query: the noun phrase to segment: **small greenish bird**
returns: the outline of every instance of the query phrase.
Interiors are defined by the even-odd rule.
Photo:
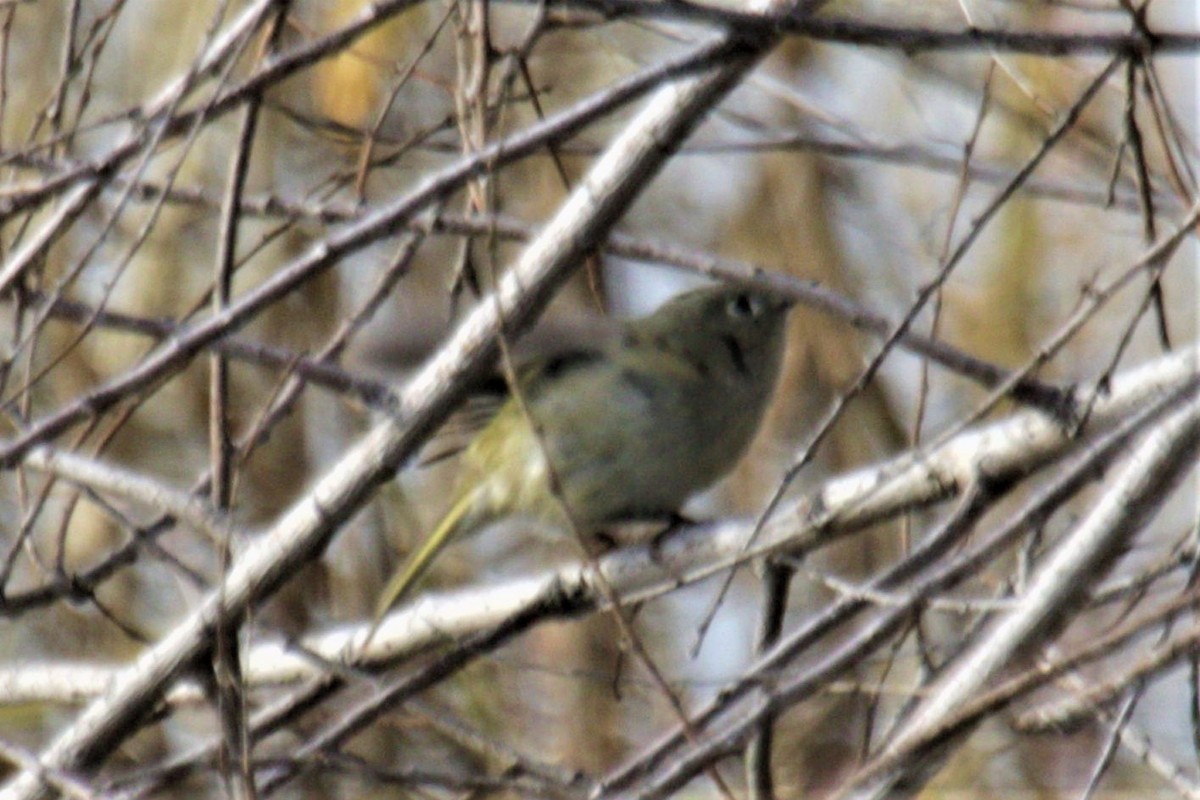
[[[511,515],[527,515],[567,529],[593,534],[608,523],[668,518],[690,497],[731,470],[754,437],[776,382],[782,358],[788,301],[755,289],[719,284],[687,292],[665,303],[652,315],[625,323],[620,336],[605,347],[548,358],[519,374],[519,395],[508,400],[465,450],[457,499],[433,532],[387,585],[379,602],[374,625],[410,592],[443,548],[458,537]]]

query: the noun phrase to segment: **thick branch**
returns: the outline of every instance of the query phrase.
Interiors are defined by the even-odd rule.
[[[397,398],[394,419],[386,419],[371,431],[234,563],[219,593],[213,593],[168,636],[117,678],[110,693],[87,708],[40,756],[48,769],[87,770],[102,760],[129,736],[176,676],[207,652],[215,627],[239,616],[321,553],[331,537],[415,451],[462,393],[464,385],[495,353],[498,330],[517,330],[530,322],[555,290],[598,242],[708,110],[730,90],[773,40],[747,41],[740,37],[716,41],[727,57],[701,75],[666,84],[620,134],[542,232],[526,249],[498,287],[493,302],[482,303],[455,332],[446,346],[411,379]],[[45,796],[46,789],[41,776],[25,770],[1,794],[7,800]],[[310,260],[324,263],[339,247],[330,245],[315,252]],[[343,248],[357,237],[338,237]],[[396,224],[375,218],[374,226]],[[23,450],[9,446],[10,457]]]

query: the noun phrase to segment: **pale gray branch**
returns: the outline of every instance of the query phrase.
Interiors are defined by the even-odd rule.
[[[746,558],[777,550],[811,550],[870,523],[939,501],[985,472],[991,475],[1028,472],[1074,448],[1078,443],[1040,412],[1023,411],[1003,420],[965,432],[930,453],[910,453],[829,480],[809,494],[782,508],[764,530],[758,547]],[[530,577],[442,593],[428,593],[386,617],[363,662],[391,661],[492,628],[531,609],[552,593],[573,598],[572,611],[600,608],[603,598],[590,567],[571,564]],[[662,544],[621,549],[599,560],[598,565],[623,598],[645,599],[666,593],[726,568],[741,554],[741,544],[754,526],[754,519],[731,519],[690,526]],[[368,625],[355,623],[302,639],[298,649],[281,640],[258,643],[249,649],[245,676],[249,686],[293,683],[320,675],[319,659],[335,661],[364,637]],[[33,702],[72,703],[109,689],[122,672],[113,667],[39,662],[0,670],[0,705]],[[1123,373],[1114,378],[1111,393],[1098,404],[1090,424],[1093,431],[1107,430],[1133,411],[1195,379],[1197,349],[1188,349]],[[197,701],[203,693],[195,684],[177,683],[167,699],[182,703]]]
[[[531,321],[556,289],[597,243],[706,112],[727,93],[774,40],[768,36],[756,42],[730,36],[728,59],[703,73],[665,84],[618,136],[539,235],[527,247],[496,289],[494,302],[483,302],[458,328],[445,346],[410,380],[396,400],[394,417],[378,424],[315,484],[313,489],[275,522],[232,566],[220,592],[213,593],[169,635],[118,676],[109,692],[82,712],[39,757],[48,770],[87,770],[102,760],[132,732],[174,679],[209,648],[213,629],[240,618],[252,604],[280,586],[301,565],[316,558],[345,521],[360,510],[381,483],[386,482],[444,416],[465,383],[496,351],[496,331],[517,329]],[[13,800],[46,796],[43,777],[26,770],[8,783],[0,797]]]
[[[212,543],[217,543],[232,532],[240,539],[246,532],[232,530],[232,523],[222,515],[214,512],[211,506],[198,496],[181,490],[173,489],[156,480],[119,466],[105,463],[73,453],[43,445],[35,448],[27,455],[23,463],[27,467],[57,476],[77,486],[105,495],[131,501],[159,514],[169,514],[207,537]]]
[[[840,797],[875,798],[907,796],[918,791],[941,763],[943,751],[931,755],[927,744],[942,737],[944,725],[951,714],[983,688],[1020,651],[1039,644],[1046,630],[1061,616],[1069,613],[1080,593],[1103,575],[1105,570],[1156,513],[1193,464],[1200,445],[1200,400],[1195,397],[1150,432],[1127,460],[1123,469],[1089,514],[1040,565],[1014,611],[997,617],[932,685],[889,742],[876,763],[867,765],[865,779],[852,781]]]

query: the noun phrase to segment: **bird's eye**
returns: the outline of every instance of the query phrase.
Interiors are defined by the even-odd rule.
[[[761,308],[761,303],[757,298],[745,293],[740,293],[729,300],[727,307],[727,312],[731,317],[740,318],[746,318],[759,315]]]

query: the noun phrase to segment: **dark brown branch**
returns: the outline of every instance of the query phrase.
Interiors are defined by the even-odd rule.
[[[1189,32],[1108,32],[1080,33],[974,27],[951,30],[926,27],[867,23],[855,19],[824,16],[805,18],[793,14],[766,15],[682,0],[555,0],[550,6],[554,10],[594,11],[609,19],[636,18],[661,18],[705,23],[731,28],[748,34],[768,32],[796,35],[833,43],[900,50],[906,53],[934,51],[1005,52],[1057,57],[1076,55],[1098,55],[1142,57],[1156,55],[1186,55],[1200,51],[1200,34]],[[519,5],[528,0],[512,0]]]

